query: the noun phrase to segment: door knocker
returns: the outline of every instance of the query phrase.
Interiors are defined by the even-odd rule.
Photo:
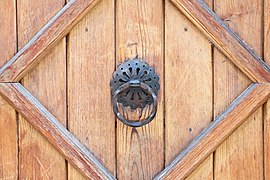
[[[146,62],[137,58],[125,60],[123,63],[118,65],[117,70],[113,74],[113,78],[110,83],[111,89],[112,98],[113,110],[119,120],[125,124],[129,126],[135,127],[139,127],[147,124],[151,122],[154,118],[156,114],[157,108],[157,94],[160,87],[159,82],[159,76],[155,72],[154,68],[149,66]],[[153,105],[152,111],[148,117],[140,121],[136,120],[132,120],[126,119],[119,111],[118,106],[119,102],[123,107],[129,107],[134,110],[138,108],[142,109],[149,105]]]

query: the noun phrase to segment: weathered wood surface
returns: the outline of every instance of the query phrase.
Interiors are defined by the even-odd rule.
[[[33,96],[19,83],[0,83],[0,93],[3,97],[7,99],[10,104],[23,116],[27,119],[30,124],[38,130],[61,152],[64,157],[78,169],[86,178],[99,179],[115,179],[100,162],[87,150],[85,146],[80,143],[49,111]]]
[[[241,94],[244,102],[237,104],[231,112],[218,118],[185,149],[190,142],[211,120],[212,116],[217,116],[244,89],[251,83],[222,53],[215,49],[213,55],[214,61],[212,66],[211,46],[195,27],[177,9],[182,10],[217,47],[254,81],[266,83],[270,79],[268,68],[256,54],[241,40],[227,28],[222,20],[252,47],[257,54],[262,55],[262,1],[248,0],[249,1],[215,0],[215,12],[222,16],[220,21],[201,0],[171,0],[177,7],[172,6],[169,0],[164,1],[130,2],[124,0],[114,1],[102,1],[71,33],[68,40],[62,39],[78,21],[74,17],[82,18],[99,1],[72,1],[59,13],[59,17],[50,21],[42,34],[38,34],[23,49],[24,45],[65,2],[61,0],[56,3],[41,1],[27,5],[26,1],[18,1],[18,48],[22,49],[0,72],[0,82],[21,80],[24,75],[41,60],[42,62],[22,80],[27,89],[35,96],[65,125],[67,116],[70,120],[69,128],[98,158],[118,178],[148,179],[153,177],[181,151],[186,149],[157,177],[199,179],[224,178],[228,179],[232,177],[260,179],[269,177],[269,157],[269,103],[265,104],[264,125],[262,121],[263,113],[259,106],[268,98],[269,88],[267,84],[253,84],[248,91],[255,96]],[[141,128],[129,128],[119,122],[115,123],[110,103],[109,81],[114,65],[128,57],[132,58],[137,54],[156,68],[161,78],[161,90],[159,94],[159,107],[157,117],[151,124]],[[17,169],[17,154],[16,115],[10,106],[5,103],[0,107],[1,117],[5,118],[4,123],[10,123],[10,131],[0,130],[12,143],[0,148],[1,153],[9,154],[0,158],[0,163],[8,171],[0,171],[0,176],[17,178],[18,169],[21,178],[48,178],[67,179],[76,179],[83,178],[70,164],[66,170],[64,160],[47,141],[24,120],[20,117],[20,167]],[[61,141],[67,142],[69,148],[60,150],[88,178],[114,178],[83,146],[76,140],[79,160],[73,157],[72,144],[69,133],[65,130],[59,132],[55,130],[65,128],[54,119],[47,118],[37,109],[33,110],[35,103],[28,102],[22,111],[29,117],[41,117],[54,123],[48,125],[57,136],[47,136],[59,149],[57,132],[67,138]],[[0,13],[11,14],[3,22],[1,31],[8,27],[14,33],[1,37],[6,44],[0,45],[2,64],[16,51],[15,2],[11,1],[4,5],[10,8],[0,9]],[[268,63],[268,2],[265,0],[264,55]],[[12,87],[15,91],[19,90],[25,91],[19,84],[0,84],[6,97],[11,97],[8,86]],[[217,150],[214,155],[210,155],[245,119],[249,119],[228,138]],[[15,92],[16,98],[12,100],[16,107],[21,100]],[[66,42],[68,46],[68,69],[66,65]],[[66,99],[66,81],[70,93]],[[240,164],[247,164],[246,168],[240,168]],[[68,104],[70,113],[65,112]],[[40,123],[33,119],[32,124]],[[11,145],[16,148],[10,152]],[[6,164],[11,158],[12,164]],[[48,54],[42,61],[43,54]],[[45,134],[46,129],[39,129]],[[199,98],[201,103],[195,103]],[[92,164],[97,163],[97,168]],[[177,84],[180,78],[181,84]]]
[[[269,82],[270,80],[269,68],[260,57],[255,54],[247,44],[238,37],[235,33],[231,31],[219,17],[215,14],[212,11],[202,0],[188,0],[190,1],[182,0],[171,0],[175,5],[179,9],[209,38],[221,52],[225,54],[231,61],[249,77],[252,81],[263,82]],[[255,1],[251,3],[256,3]]]
[[[264,107],[264,167],[264,175],[265,179],[269,179],[270,177],[270,166],[269,164],[270,160],[270,115],[269,111],[270,107],[270,103],[268,100]]]
[[[163,44],[164,46],[163,17],[163,4],[162,0],[135,1],[117,0],[116,5],[116,65],[128,58],[133,59],[137,54],[139,58],[145,59],[150,66],[154,66],[156,72],[160,77],[161,88],[158,94],[158,105],[157,114],[154,120],[148,125],[138,128],[129,127],[117,120],[117,178],[122,179],[151,179],[164,168],[164,103],[163,99],[164,87],[163,81],[164,73]],[[133,112],[126,110],[130,119],[140,117],[140,112],[138,111]],[[148,112],[146,111],[141,113],[143,118]]]
[[[66,85],[66,63],[65,38],[58,45],[53,48],[51,52],[41,59],[41,63],[37,66],[24,77],[21,82],[45,107],[65,126],[66,122]],[[66,179],[66,162],[62,155],[32,126],[21,116],[19,116],[19,164],[19,176],[23,179],[50,179],[54,178],[59,179]],[[22,1],[17,1],[17,15],[18,22],[17,26],[18,32],[18,49],[20,49],[47,23],[65,4],[65,0],[60,0],[56,2],[52,0],[45,1],[41,0],[36,0],[35,3],[31,3],[31,0],[26,0]]]
[[[196,180],[205,179],[210,180],[214,179],[213,172],[214,171],[213,166],[214,161],[213,160],[213,152],[211,155],[202,162],[188,175],[185,179],[190,180]]]
[[[56,13],[54,17],[24,46],[20,50],[14,57],[9,60],[7,64],[0,69],[0,82],[12,82],[21,80],[22,77],[37,64],[41,58],[47,53],[68,34],[71,29],[100,1],[98,0],[70,0],[66,6]],[[40,8],[37,8],[31,11],[40,11]],[[54,7],[55,2],[49,4]],[[31,15],[35,17],[35,13]],[[57,1],[58,3],[62,1]],[[22,1],[18,1],[19,3]]]
[[[260,108],[240,127],[215,151],[215,178],[220,179],[231,179],[232,177],[236,179],[263,179],[263,146],[262,109]],[[258,55],[262,56],[262,22],[262,1],[252,0],[243,1],[225,0],[215,0],[215,11],[227,25],[249,44]],[[233,101],[235,97],[251,83],[249,79],[245,76],[235,67],[219,52],[215,48],[214,55],[215,77],[215,116],[221,113],[225,107]]]
[[[211,44],[203,34],[191,23],[187,17],[183,14],[168,0],[165,3],[165,99],[166,103],[165,118],[165,148],[166,150],[165,155],[166,157],[165,162],[168,166],[181,151],[185,149],[200,132],[209,125],[212,120],[212,85],[212,51]],[[204,165],[203,167],[204,179],[212,179],[212,157]],[[190,178],[199,178],[202,174],[198,173],[197,175],[193,174]]]
[[[214,179],[213,172],[214,171],[213,166],[214,161],[213,160],[213,154],[212,154],[198,166],[186,179],[189,180],[203,179],[207,179],[209,180]],[[206,3],[208,7],[212,8],[214,3],[214,0],[206,0],[205,3]],[[211,51],[211,55],[213,52],[213,48]],[[212,58],[211,56],[211,60],[212,62]],[[213,85],[212,83],[212,87],[213,89]],[[214,97],[212,97],[213,100]],[[213,94],[211,95],[213,96]],[[212,113],[213,115],[213,112]],[[212,118],[213,120],[213,117]]]
[[[167,178],[168,179],[183,179],[186,177],[205,159],[236,129],[253,113],[269,98],[270,86],[266,84],[252,84],[249,88],[244,91],[228,108],[218,117],[197,137],[195,139],[185,150],[181,152],[179,156],[160,173],[155,179]]]
[[[263,140],[264,146],[264,178],[266,179],[270,179],[270,134],[270,100],[265,104],[264,109],[264,131],[263,129],[264,135],[264,142]],[[270,63],[270,1],[268,0],[264,0],[264,58],[267,64],[269,65]]]
[[[18,179],[18,147],[17,126],[16,111],[0,96],[0,179]],[[15,54],[17,49],[16,26],[16,0],[9,0],[7,1],[0,1],[0,46],[0,66],[4,65],[8,59],[9,59]]]
[[[115,117],[112,110],[110,88],[109,84],[115,64],[115,54],[114,47],[115,43],[114,30],[114,0],[108,0],[106,1],[102,1],[70,32],[68,40],[68,130],[72,133],[87,147],[93,152],[96,157],[106,166],[112,174],[116,174],[115,140]],[[69,179],[79,179],[82,177],[69,165]]]

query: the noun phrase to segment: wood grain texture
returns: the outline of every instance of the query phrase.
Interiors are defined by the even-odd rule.
[[[64,157],[78,169],[86,178],[99,179],[115,179],[100,162],[87,150],[85,146],[80,143],[49,111],[32,95],[19,83],[0,83],[0,92],[3,97],[23,116],[28,120],[28,122],[32,125],[38,130],[61,152]]]
[[[164,74],[163,65],[163,42],[164,35],[163,28],[163,0],[158,0],[136,1],[116,0],[116,7],[116,65],[128,58],[133,59],[137,54],[139,58],[144,59],[150,66],[154,66],[155,72],[159,75],[161,87],[158,94],[158,107],[155,119],[148,125],[138,128],[129,127],[117,120],[117,178],[122,179],[151,179],[164,168],[164,134],[163,107],[164,103],[163,98],[164,87],[163,80]],[[125,110],[130,119],[136,119],[140,117],[140,111],[135,111]],[[148,109],[145,109],[145,114],[148,114]]]
[[[115,51],[114,46],[115,42],[114,35],[114,0],[109,0],[105,1],[101,1],[69,34],[68,49],[68,108],[69,129],[82,143],[86,145],[90,150],[109,170],[113,174],[115,174],[116,165],[115,148],[115,117],[112,110],[110,88],[109,84],[115,64]],[[78,174],[69,166],[69,179],[76,179],[80,178]]]
[[[214,151],[228,136],[242,124],[243,124],[248,117],[253,113],[269,98],[270,86],[266,84],[252,84],[218,117],[206,128],[204,130],[187,148],[178,155],[176,159],[163,170],[155,179],[163,179],[161,178],[170,179],[183,179],[189,175],[192,171],[196,167]]]
[[[186,179],[189,180],[206,179],[210,180],[214,178],[213,175],[213,156],[212,154],[197,167]],[[215,0],[206,0],[205,2],[209,8],[212,8],[213,6],[213,1]],[[212,48],[211,53],[213,53],[213,49]],[[213,60],[211,57],[211,61]],[[213,84],[212,87],[213,89]],[[213,94],[212,95],[213,97]]]
[[[165,153],[166,157],[165,161],[168,166],[181,151],[187,147],[190,142],[205,128],[209,125],[212,120],[212,58],[212,50],[211,45],[202,33],[169,1],[165,1],[165,84],[165,98],[166,102],[165,129],[166,144],[165,142],[166,151]],[[206,162],[202,169],[207,176],[206,179],[212,179],[212,159],[209,159],[209,162]],[[194,173],[190,178],[197,178]],[[196,175],[199,176],[200,172]]]
[[[100,0],[91,0],[87,1],[83,0],[72,0],[67,3],[67,5],[63,8],[38,32],[26,45],[22,47],[20,51],[3,66],[0,70],[0,82],[11,82],[18,81],[32,68],[39,62],[39,60],[67,35],[68,33]],[[53,7],[55,3],[50,3],[50,6]],[[43,7],[40,7],[34,10],[39,10]],[[35,17],[35,13],[31,15]],[[46,1],[43,2],[46,4]],[[22,1],[18,1],[19,3]],[[48,15],[44,15],[45,17]],[[58,3],[62,1],[57,2]]]
[[[269,111],[270,107],[270,103],[268,100],[267,102],[264,106],[264,142],[263,140],[264,146],[264,175],[265,179],[269,179],[270,177],[270,164],[269,166],[270,158],[270,115]]]
[[[43,58],[39,64],[22,79],[22,82],[25,87],[49,109],[49,111],[53,113],[55,117],[59,119],[65,127],[66,121],[66,50],[65,39],[64,39]],[[19,173],[21,179],[66,179],[66,165],[65,160],[57,150],[34,128],[21,115],[19,118],[19,164],[20,162]],[[20,49],[51,19],[65,4],[65,0],[60,0],[56,2],[53,0],[36,0],[35,3],[31,3],[31,0],[26,0],[22,1],[17,1],[17,7],[18,23],[17,27],[18,31],[18,48]]]
[[[222,144],[220,146],[215,153],[215,163],[214,167],[215,171],[215,178],[220,179],[263,179],[263,150],[262,113],[262,109],[260,108]],[[262,55],[262,25],[261,21],[262,17],[262,1],[260,0],[236,1],[232,0],[215,0],[215,11],[227,25],[249,44],[258,55]],[[214,52],[215,82],[215,99],[214,103],[215,115],[216,116],[222,112],[224,108],[228,106],[238,95],[241,92],[251,83],[249,79],[241,73],[239,69],[234,66],[219,52],[215,48]]]
[[[267,102],[264,107],[264,178],[266,179],[270,179],[270,166],[269,161],[270,163],[270,101],[267,101]],[[269,66],[270,63],[270,1],[266,0],[264,0],[264,59]]]
[[[9,1],[1,1],[0,4],[0,17],[1,21],[0,32],[1,32],[0,41],[5,43],[0,44],[0,58],[1,56],[0,63],[0,67],[2,66],[16,53],[17,49],[17,42],[16,35],[17,37],[16,28],[16,2],[15,0],[11,0]]]
[[[18,146],[17,126],[16,113],[14,109],[0,96],[0,179],[18,179],[18,149],[17,144]],[[8,1],[0,1],[0,43],[1,41],[0,48],[0,66],[6,63],[7,60],[13,56],[16,52],[17,47],[16,32],[16,0],[10,0]]]
[[[65,47],[65,40],[63,40],[52,52],[45,56],[46,60],[41,62],[37,67],[23,78],[23,85],[48,108],[51,113],[65,126],[66,124],[66,85],[65,77],[66,70]],[[32,126],[24,118],[20,116],[19,121],[19,133],[20,139],[19,143],[20,153],[20,177],[25,178],[33,179],[48,178],[65,179],[66,175],[66,167],[65,160],[51,144]]]
[[[182,0],[171,0],[179,10],[180,10],[201,30],[215,45],[224,54],[240,69],[254,82],[270,82],[270,69],[260,57],[254,53],[248,45],[237,36],[234,32],[230,30],[222,20],[214,13],[212,11],[202,0],[188,0],[190,1]]]
[[[204,179],[209,180],[214,179],[213,172],[213,154],[212,154],[201,163],[200,164],[200,165],[193,170],[191,174],[187,176],[188,177],[184,179],[191,180],[199,180]]]
[[[16,113],[14,109],[6,102],[6,100],[1,97],[0,98],[0,179],[18,179],[18,143],[17,128]]]

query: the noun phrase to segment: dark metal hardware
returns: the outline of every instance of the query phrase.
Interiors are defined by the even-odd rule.
[[[134,127],[139,127],[147,124],[153,120],[156,114],[157,108],[157,93],[160,87],[159,82],[159,76],[155,72],[154,68],[149,66],[147,63],[142,61],[141,59],[136,58],[131,60],[129,59],[122,63],[118,65],[117,70],[113,74],[113,78],[110,83],[111,87],[112,98],[113,108],[114,113],[117,115],[118,119],[122,121],[126,125]],[[144,108],[148,105],[153,105],[152,111],[150,115],[146,119],[139,121],[133,120],[129,120],[124,118],[119,111],[118,106],[119,102],[125,107],[130,107],[131,109]]]

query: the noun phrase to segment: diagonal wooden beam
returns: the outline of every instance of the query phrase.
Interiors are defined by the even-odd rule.
[[[254,82],[270,82],[270,69],[266,63],[257,55],[252,51],[250,47],[235,34],[211,9],[207,6],[203,0],[170,0],[181,12],[185,14],[187,18],[195,24],[209,39],[218,49],[222,52],[240,69]]]
[[[205,129],[196,137],[188,147],[177,156],[175,160],[170,164],[159,174],[155,178],[156,180],[161,179],[184,179],[197,167],[235,130],[256,110],[269,98],[270,94],[270,84],[260,84],[254,83],[247,88],[222,114],[218,117]]]
[[[17,82],[32,68],[36,65],[43,56],[59,42],[62,38],[66,36],[77,23],[101,0],[71,0],[32,38],[21,50],[0,69],[0,82]]]
[[[105,167],[87,150],[85,146],[80,143],[49,111],[30,93],[19,83],[0,83],[0,93],[19,113],[27,119],[27,121],[43,134],[64,156],[67,160],[77,168],[86,178],[91,179],[115,179]]]

